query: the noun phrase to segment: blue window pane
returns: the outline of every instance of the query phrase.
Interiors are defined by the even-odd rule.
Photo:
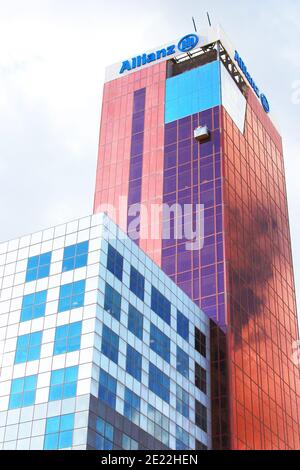
[[[82,324],[81,322],[77,322],[59,327],[56,328],[54,348],[54,355],[70,352],[80,349],[81,330]]]
[[[104,325],[103,324],[102,337],[102,348],[101,350],[103,354],[113,361],[113,362],[118,363],[119,343],[119,337],[114,332]]]
[[[116,389],[117,383],[115,379],[104,371],[100,370],[99,388],[98,397],[111,407],[115,409],[116,403]]]
[[[60,429],[61,431],[65,431],[73,429],[74,423],[74,415],[73,413],[71,414],[63,415],[61,416]]]
[[[64,388],[63,397],[64,399],[69,398],[76,396],[77,383],[76,382],[74,383],[69,383],[65,384]]]
[[[61,370],[54,371],[52,372],[51,377],[51,385],[62,384],[64,380],[64,369],[59,369]]]
[[[177,371],[183,375],[184,377],[189,378],[189,357],[181,348],[177,347]]]
[[[76,269],[87,265],[88,256],[88,252],[89,242],[87,241],[78,244],[67,247],[64,249],[63,264],[62,271],[64,272]]]
[[[181,312],[178,311],[177,314],[177,332],[181,337],[187,341],[189,341],[189,322],[188,318],[184,316]]]
[[[20,378],[18,379],[14,379],[12,382],[11,389],[11,393],[13,393],[14,394],[23,392],[24,388],[24,378]]]
[[[27,391],[29,392],[24,392],[23,399],[23,406],[25,407],[33,405],[35,400],[35,391]]]
[[[152,286],[151,299],[151,309],[167,323],[170,324],[171,314],[171,304],[156,288]]]
[[[42,338],[42,332],[39,332],[21,336],[18,338],[16,350],[15,361],[16,364],[20,363],[39,359],[40,355],[41,344]]]
[[[140,397],[133,392],[129,389],[125,387],[124,404],[124,416],[137,425],[141,424],[140,423]]]
[[[111,272],[121,281],[122,281],[123,269],[123,258],[117,250],[115,249],[109,244],[108,246],[107,265],[107,269]]]
[[[121,304],[121,295],[114,289],[113,289],[110,285],[106,284],[105,293],[104,305],[104,309],[108,312],[116,319],[120,322]]]
[[[9,403],[9,409],[14,409],[22,407],[23,395],[21,394],[17,394],[15,395],[11,395]]]
[[[163,400],[169,403],[170,395],[170,380],[168,376],[167,376],[151,363],[149,365],[149,389]]]
[[[128,344],[127,347],[126,367],[126,371],[131,375],[137,380],[140,382],[141,381],[142,365],[142,355],[133,348]]]
[[[170,339],[163,333],[154,325],[151,322],[150,333],[150,345],[151,349],[161,356],[165,361],[170,362]]]
[[[64,431],[66,432],[61,432],[59,438],[59,442],[58,447],[59,449],[68,448],[72,446],[73,435],[73,431]]]
[[[145,278],[132,266],[131,265],[130,280],[130,290],[138,297],[143,301],[144,301],[144,292]]]
[[[49,401],[52,401],[59,400],[63,399],[63,386],[61,385],[54,385],[56,386],[52,386],[49,393]]]
[[[62,286],[61,286],[60,290],[59,303],[58,312],[61,312],[80,307],[84,305],[85,280],[80,281],[76,282]]]
[[[52,417],[47,419],[46,428],[46,434],[59,432],[60,417],[58,416],[54,417]]]
[[[58,445],[59,433],[55,434],[46,435],[44,441],[44,450],[56,450],[58,449]]]
[[[65,370],[65,382],[70,382],[77,381],[78,373],[78,366],[74,366],[76,367],[70,367],[66,369]]]
[[[128,329],[136,336],[140,339],[142,340],[143,338],[143,317],[141,313],[130,304],[129,303],[128,316]]]
[[[35,294],[30,294],[23,297],[22,305],[22,308],[32,306],[34,303]],[[37,293],[36,295],[38,295]]]
[[[28,282],[39,279],[44,278],[49,276],[51,259],[52,252],[47,252],[49,253],[42,254],[38,256],[32,257],[28,259],[26,275],[26,282]]]

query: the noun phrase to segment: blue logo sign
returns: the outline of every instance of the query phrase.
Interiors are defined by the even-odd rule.
[[[269,113],[270,112],[270,108],[269,103],[265,95],[263,94],[262,93],[260,97],[262,105],[266,113]]]
[[[261,100],[261,103],[266,113],[270,113],[270,108],[269,103],[265,95],[261,93],[258,87],[249,72],[245,64],[240,56],[236,50],[235,53],[235,60],[244,74],[248,81],[250,85],[259,99]]]
[[[191,35],[186,35],[186,36],[182,38],[178,44],[178,49],[182,52],[187,52],[195,48],[199,41],[199,40],[198,36],[194,34],[189,34]]]
[[[177,51],[183,52],[187,52],[195,48],[199,41],[198,35],[194,34],[189,34],[182,38],[179,42],[177,48],[175,44],[166,47],[156,51],[149,54],[145,53],[131,59],[123,62],[119,73],[122,74],[126,71],[131,71],[137,68],[144,66],[148,64],[165,58],[167,60],[169,57],[174,55]]]

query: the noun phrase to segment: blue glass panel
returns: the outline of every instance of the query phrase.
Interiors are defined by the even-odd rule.
[[[59,400],[63,399],[63,385],[54,385],[56,386],[51,386],[49,394],[49,401],[52,401]]]
[[[72,446],[73,432],[74,431],[64,431],[66,432],[61,432],[59,436],[59,441],[58,448],[60,449],[64,448],[68,448]]]
[[[73,414],[62,415],[61,418],[60,429],[61,431],[65,431],[73,429],[74,423],[74,414],[72,413]]]
[[[58,440],[59,436],[57,432],[56,434],[54,434],[46,435],[44,441],[44,450],[57,450],[58,448]]]
[[[165,118],[165,123],[169,123],[180,119],[203,111],[212,108],[221,104],[220,77],[220,63],[216,61],[191,70],[190,70],[166,80],[166,95]]]
[[[189,341],[189,322],[188,318],[184,316],[181,312],[178,311],[177,314],[177,332],[181,337],[187,341]]]

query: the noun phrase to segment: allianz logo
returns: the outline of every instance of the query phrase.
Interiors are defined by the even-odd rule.
[[[182,53],[188,52],[195,48],[199,41],[199,37],[195,34],[190,34],[185,36],[179,41],[178,45],[174,44],[148,54],[145,53],[131,59],[123,61],[120,71],[120,75],[127,71],[130,71],[161,59],[166,58],[173,55],[177,52]]]

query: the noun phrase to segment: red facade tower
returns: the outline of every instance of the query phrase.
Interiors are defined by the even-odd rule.
[[[140,207],[140,234],[135,241],[203,310],[212,321],[212,381],[213,447],[237,449],[300,449],[300,385],[299,366],[293,362],[293,344],[299,339],[291,250],[282,145],[267,99],[260,91],[240,57],[221,30],[212,28],[203,35],[188,35],[180,40],[108,68],[104,89],[94,209],[96,213],[109,205],[116,210],[112,215],[116,223],[131,234],[132,206]],[[179,215],[161,216],[159,236],[142,236],[142,231],[149,221],[152,205],[202,205],[204,217],[203,245],[201,250],[188,251],[184,240],[175,239],[173,231],[167,240],[162,235],[163,223],[175,224]],[[195,130],[206,128],[210,136],[202,142],[195,138]]]

